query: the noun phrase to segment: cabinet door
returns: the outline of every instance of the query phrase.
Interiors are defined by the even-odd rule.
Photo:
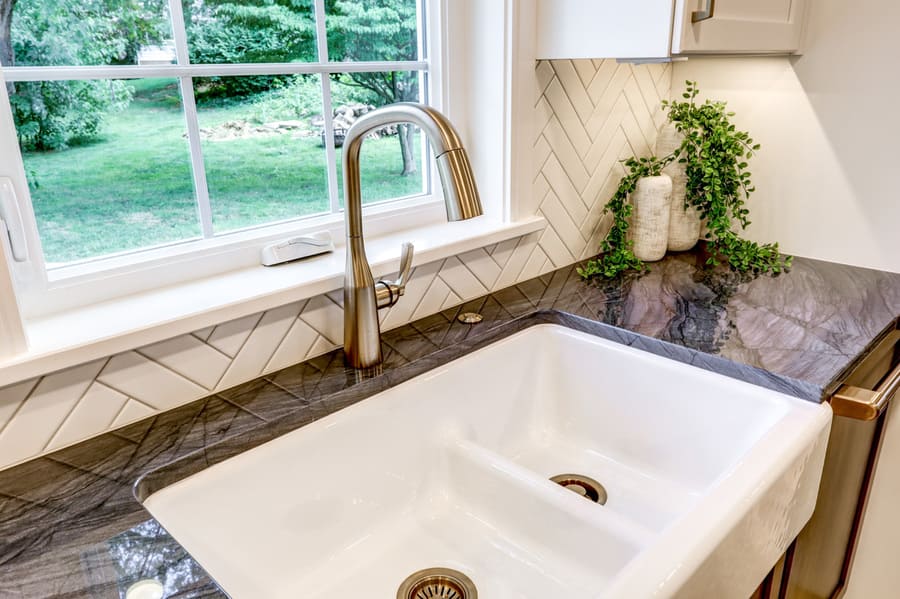
[[[537,0],[536,50],[538,59],[613,58],[654,58],[667,57],[669,53],[673,5],[671,0],[641,0],[637,2],[618,0]]]
[[[701,53],[793,53],[799,51],[806,9],[807,0],[676,0],[672,54]]]

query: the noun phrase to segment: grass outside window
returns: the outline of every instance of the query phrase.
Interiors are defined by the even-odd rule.
[[[62,263],[179,240],[199,237],[184,114],[177,81],[168,79],[129,80],[134,98],[126,110],[106,116],[101,137],[63,150],[23,153],[47,263]],[[329,211],[325,155],[318,129],[310,125],[314,110],[300,116],[278,106],[278,91],[242,101],[225,101],[200,104],[200,126],[213,134],[203,145],[216,231],[222,232]],[[363,147],[363,193],[367,200],[402,197],[422,193],[422,165],[419,159],[418,176],[401,177],[402,163],[396,136],[367,139]],[[273,134],[253,133],[268,123],[299,120],[304,128]],[[245,124],[251,133],[215,138],[217,132],[227,131],[229,122]]]

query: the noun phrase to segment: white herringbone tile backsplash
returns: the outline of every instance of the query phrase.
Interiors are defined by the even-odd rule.
[[[631,155],[647,155],[655,144],[656,132],[664,120],[659,101],[669,96],[672,69],[667,65],[627,65],[610,60],[540,61],[535,69],[538,91],[534,114],[537,124],[533,150],[535,169],[533,195],[550,226],[542,231],[415,268],[402,301],[380,316],[385,330],[594,255],[609,225],[601,217],[602,208],[615,189],[623,171],[618,161]],[[16,384],[0,389],[0,469],[35,457],[335,349],[342,342],[342,291],[328,293]]]
[[[666,119],[659,102],[669,97],[671,84],[671,66],[667,64],[634,65],[617,63],[613,60],[541,61],[537,67],[539,94],[535,107],[538,131],[534,146],[534,159],[538,169],[533,188],[534,198],[540,202],[540,211],[550,224],[540,239],[540,246],[554,265],[561,266],[595,255],[610,223],[601,217],[602,209],[614,192],[624,171],[619,161],[631,156],[646,156],[652,153],[658,130]]]

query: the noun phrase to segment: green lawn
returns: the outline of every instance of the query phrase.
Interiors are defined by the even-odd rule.
[[[24,153],[25,165],[32,183],[32,198],[47,261],[59,263],[200,236],[185,126],[176,83],[171,80],[144,80],[133,82],[136,96],[127,111],[107,117],[102,138],[89,144],[56,152]],[[265,137],[257,136],[202,142],[216,233],[328,211],[325,153],[317,137],[298,137],[288,134]],[[422,188],[422,176],[399,177],[402,165],[398,140],[393,137],[367,140],[363,147],[363,195],[367,202],[419,193]],[[214,127],[227,121],[250,120],[252,112],[247,105],[200,106],[200,127]]]

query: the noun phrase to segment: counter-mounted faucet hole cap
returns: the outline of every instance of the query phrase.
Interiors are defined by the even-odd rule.
[[[153,579],[142,579],[133,584],[126,590],[125,599],[162,599],[165,593],[164,585]]]

